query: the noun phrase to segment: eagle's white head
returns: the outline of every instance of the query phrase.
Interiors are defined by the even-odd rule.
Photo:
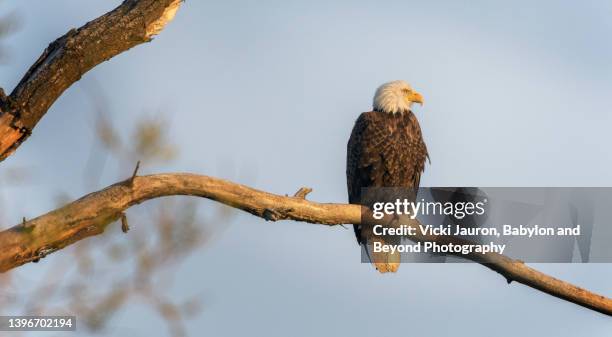
[[[385,112],[391,114],[402,113],[410,111],[411,105],[415,103],[423,104],[423,98],[420,94],[413,90],[411,86],[407,82],[400,80],[395,80],[381,85],[376,91],[373,101],[373,107],[375,111]]]

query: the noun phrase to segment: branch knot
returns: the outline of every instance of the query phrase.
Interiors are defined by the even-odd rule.
[[[312,192],[312,188],[306,187],[302,187],[294,194],[294,198],[298,198],[303,199],[305,200],[307,195]]]
[[[289,218],[289,217],[288,213],[293,211],[293,208],[280,207],[278,208],[268,208],[264,209],[261,216],[267,221],[276,221]]]

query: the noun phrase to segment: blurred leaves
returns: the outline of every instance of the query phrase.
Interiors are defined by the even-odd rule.
[[[11,166],[3,168],[2,172],[2,176],[0,176],[0,186],[18,185],[22,184],[26,182],[31,178],[31,174],[28,168],[24,167],[9,167]]]
[[[121,135],[114,127],[109,119],[105,116],[99,116],[96,125],[96,133],[99,141],[104,149],[121,158],[139,158],[150,163],[161,163],[170,161],[176,158],[178,152],[176,146],[170,142],[168,132],[171,126],[161,117],[157,118],[145,116],[138,120],[133,131],[129,136],[126,142],[121,139]]]
[[[128,216],[132,230],[125,234],[120,230],[120,224],[111,224],[104,235],[77,243],[36,266],[35,272],[42,274],[34,279],[24,279],[19,272],[0,274],[0,315],[30,315],[53,314],[77,315],[82,327],[90,333],[107,335],[114,327],[108,323],[128,306],[145,305],[165,322],[170,336],[186,336],[185,321],[198,315],[203,309],[201,296],[194,295],[180,300],[173,298],[172,289],[178,275],[176,271],[184,260],[205,244],[209,236],[207,224],[216,221],[229,221],[229,213],[220,207],[212,208],[212,215],[204,221],[194,200],[183,197],[156,200],[130,210]],[[113,169],[117,181],[123,180],[139,159],[146,166],[168,163],[176,158],[179,152],[170,136],[171,125],[162,113],[138,116],[132,127],[117,127],[113,122],[110,100],[104,96],[104,88],[93,80],[83,87],[93,103],[95,116],[94,129],[95,138],[84,170],[85,182],[84,193],[99,188],[99,181]],[[20,27],[21,19],[15,12],[0,16],[0,64],[8,60],[9,52],[4,43]],[[4,167],[0,177],[0,204],[0,220],[2,216],[3,196],[9,186],[23,184],[31,179],[31,174],[23,168]],[[53,191],[57,205],[63,205],[75,198],[61,191]],[[116,167],[107,167],[107,162],[117,163]]]
[[[100,116],[96,124],[96,132],[99,140],[103,148],[120,157],[127,158],[138,158],[149,163],[161,163],[170,161],[176,158],[178,153],[177,149],[170,141],[168,131],[170,128],[169,123],[162,118],[157,118],[146,116],[141,118],[137,123],[127,142],[123,142],[120,135],[114,127],[109,119],[104,116]],[[126,144],[125,148],[122,144]]]
[[[103,117],[105,116],[100,116],[96,124],[96,132],[98,139],[105,149],[114,153],[120,152],[121,148],[121,141],[119,136],[116,132],[108,118]]]
[[[198,208],[194,200],[174,198],[150,202],[128,213],[131,229],[126,235],[121,232],[118,224],[105,243],[96,242],[76,245],[74,257],[77,261],[79,276],[69,282],[71,288],[78,289],[79,298],[89,298],[86,302],[78,300],[71,301],[68,312],[78,312],[91,331],[105,331],[112,317],[136,298],[144,299],[167,324],[172,336],[185,336],[183,312],[180,305],[170,297],[168,289],[173,285],[176,273],[171,271],[205,242],[205,225],[198,215]],[[122,139],[122,133],[118,131],[108,117],[109,113],[100,110],[108,105],[98,98],[96,106],[98,114],[95,130],[101,150],[93,150],[92,156],[110,156],[111,161],[133,165],[137,159],[147,163],[166,163],[175,158],[178,152],[169,135],[170,125],[163,117],[140,116],[131,132]],[[85,280],[106,280],[114,285],[102,293],[100,287]],[[119,179],[125,178],[125,168],[119,167]],[[190,298],[188,303],[200,303],[198,298]],[[99,177],[90,176],[97,171],[89,171],[90,178],[96,181]],[[113,277],[106,277],[110,270]]]
[[[151,161],[168,161],[173,159],[176,157],[177,151],[175,147],[169,143],[167,132],[169,124],[162,119],[154,119],[148,118],[139,122],[134,133],[134,144],[132,152],[144,160]]]
[[[6,48],[1,41],[8,37],[19,29],[21,21],[19,17],[16,13],[10,13],[10,14],[0,17],[0,63],[6,63],[9,55]]]
[[[62,258],[53,258],[53,264],[45,266],[46,275],[40,278],[40,283],[15,286],[17,282],[7,274],[0,281],[6,294],[0,293],[0,313],[14,314],[19,306],[23,315],[50,314],[76,314],[90,333],[107,335],[113,327],[109,322],[121,311],[136,304],[148,306],[165,322],[170,336],[186,336],[185,321],[198,315],[203,309],[202,298],[196,295],[180,300],[172,298],[172,290],[178,274],[177,270],[183,261],[206,243],[211,236],[209,224],[229,221],[232,213],[225,206],[210,207],[210,214],[205,221],[200,212],[200,203],[185,196],[151,201],[130,210],[127,215],[131,229],[126,235],[121,231],[119,223],[111,224],[105,234],[94,239],[84,240],[58,254],[63,254]],[[177,157],[178,151],[170,136],[171,124],[160,114],[140,116],[131,131],[115,128],[102,88],[97,87],[90,91],[96,112],[95,127],[95,140],[84,172],[87,192],[97,188],[102,175],[109,175],[105,162],[118,163],[115,174],[117,181],[124,179],[139,159],[147,166],[168,163]],[[64,204],[73,198],[66,194],[56,192],[56,203]],[[25,299],[22,305],[4,300],[5,295]],[[5,172],[16,180],[23,172]]]

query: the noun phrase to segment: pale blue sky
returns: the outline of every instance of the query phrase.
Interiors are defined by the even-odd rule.
[[[117,125],[132,125],[145,111],[162,109],[170,116],[174,140],[181,148],[181,157],[170,166],[143,166],[143,172],[188,171],[228,178],[279,194],[292,193],[301,186],[313,187],[312,200],[342,202],[346,200],[344,173],[346,141],[357,113],[370,109],[375,86],[392,79],[405,79],[425,96],[426,106],[416,109],[432,159],[421,181],[426,186],[612,186],[610,136],[612,89],[611,3],[604,1],[470,1],[235,1],[187,1],[167,29],[151,43],[135,48],[94,69],[59,99],[20,150],[0,167],[29,167],[36,178],[30,185],[3,189],[4,196],[10,195],[10,211],[5,217],[11,223],[46,212],[54,205],[53,192],[61,187],[75,197],[88,192],[79,178],[91,147],[94,111],[84,87],[96,82],[105,89]],[[188,323],[192,335],[230,336],[245,335],[288,336],[369,335],[460,336],[610,336],[611,319],[516,284],[508,286],[503,278],[478,265],[403,265],[397,275],[381,276],[368,265],[362,264],[352,231],[289,222],[271,223],[241,213],[221,236],[180,268],[179,285],[171,291],[179,297],[202,291],[210,302],[200,317]],[[0,85],[10,91],[51,40],[115,7],[120,1],[4,0],[0,13],[15,13],[22,19],[22,28],[3,43],[11,51],[8,65],[0,66]],[[548,265],[537,267],[560,278],[611,296],[612,270],[609,265]],[[154,314],[134,307],[113,322],[112,334],[155,335],[167,333],[162,322],[151,321]],[[116,177],[110,174],[102,179],[102,185],[113,183]],[[21,272],[26,277],[37,266],[26,266]]]

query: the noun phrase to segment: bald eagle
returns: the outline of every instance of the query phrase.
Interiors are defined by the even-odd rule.
[[[376,91],[373,101],[373,111],[362,113],[355,122],[347,147],[347,164],[346,169],[349,203],[371,207],[372,200],[367,200],[362,194],[362,188],[373,187],[398,187],[418,190],[421,175],[424,170],[425,161],[429,158],[418,121],[410,108],[413,103],[423,104],[423,97],[404,81],[393,81],[381,85]],[[399,268],[400,254],[380,253],[368,253],[369,259],[380,273],[395,272]],[[354,225],[357,242],[369,251],[368,247],[374,239],[369,231],[359,225]],[[385,240],[378,237],[374,240]]]

